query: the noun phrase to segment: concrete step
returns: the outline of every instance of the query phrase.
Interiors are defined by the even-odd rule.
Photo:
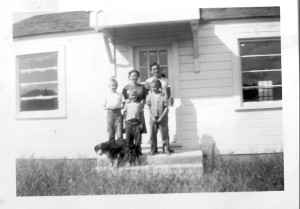
[[[175,152],[171,154],[167,154],[159,153],[155,155],[152,156],[147,154],[148,153],[143,153],[143,154],[140,159],[140,165],[156,166],[165,165],[179,165],[184,164],[201,164],[202,167],[202,154],[201,150],[197,149],[198,150],[187,150],[181,149],[179,150],[175,150]],[[103,156],[97,158],[97,166],[100,167],[106,167],[110,164],[110,160]]]
[[[141,144],[142,150],[144,153],[148,153],[150,151],[151,147],[149,143],[143,143]],[[178,143],[174,142],[176,143],[170,143],[171,150],[172,149],[177,150],[182,149],[182,144]],[[163,150],[162,149],[162,144],[160,141],[157,145],[159,151]]]

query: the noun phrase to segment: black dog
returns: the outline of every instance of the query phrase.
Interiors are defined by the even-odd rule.
[[[118,139],[116,140],[109,141],[102,143],[101,143],[95,146],[95,152],[100,155],[105,154],[111,161],[111,165],[115,165],[117,167],[126,165],[131,164],[129,165],[134,165],[139,164],[139,160],[142,153],[135,145],[129,143],[128,140],[124,139]]]

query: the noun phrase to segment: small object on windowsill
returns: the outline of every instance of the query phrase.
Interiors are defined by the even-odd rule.
[[[235,108],[235,111],[240,111],[255,110],[273,109],[282,109],[282,105],[280,104],[275,104],[273,105],[259,105],[243,106]]]

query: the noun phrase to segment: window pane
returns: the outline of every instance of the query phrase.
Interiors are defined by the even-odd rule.
[[[56,83],[52,83],[54,84],[42,84],[26,85],[22,85],[20,88],[20,93],[21,97],[28,97],[45,96],[49,96],[58,95],[58,84]]]
[[[269,56],[265,57],[244,57],[241,59],[242,65],[242,71],[259,70],[277,69],[281,69],[281,57],[279,56]]]
[[[53,81],[57,81],[58,77],[57,76],[57,70],[45,70],[43,71],[28,71],[24,72],[24,71],[20,73],[20,83],[27,83],[42,82]]]
[[[140,52],[139,55],[139,60],[140,66],[148,66],[147,56],[147,52]]]
[[[159,57],[160,63],[158,64],[163,65],[167,65],[167,51],[165,50],[159,52]]]
[[[242,42],[240,43],[241,53],[242,57],[244,55],[253,55],[272,54],[281,54],[281,51],[280,40],[272,40],[270,41],[266,41],[248,42]]]
[[[58,109],[58,99],[56,98],[52,98],[50,99],[39,99],[25,100],[21,101],[21,111],[31,111],[48,110],[53,110]]]
[[[150,64],[154,63],[154,62],[158,63],[157,56],[157,52],[155,51],[150,51],[149,54]]]
[[[244,102],[259,101],[268,101],[281,100],[282,98],[282,87],[273,87],[269,88],[259,88],[243,89],[243,96]]]
[[[168,78],[168,68],[166,67],[161,67],[159,68],[161,72],[163,77]]]
[[[56,67],[57,65],[57,53],[50,53],[48,54],[40,54],[36,55],[24,56],[19,58],[19,68],[20,70],[27,69],[46,68],[51,67]]]
[[[281,73],[280,71],[270,71],[268,72],[245,72],[242,74],[243,86],[243,87],[250,86],[258,86],[261,81],[265,81],[266,82],[260,84],[269,85],[280,85],[282,84]],[[268,83],[268,84],[266,83],[267,81]]]
[[[142,68],[140,68],[140,82],[143,82],[147,80],[149,76],[148,75],[148,68],[146,67]]]

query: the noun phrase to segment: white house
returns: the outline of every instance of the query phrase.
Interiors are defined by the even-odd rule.
[[[14,95],[12,103],[9,124],[15,131],[9,136],[16,141],[17,157],[26,157],[32,155],[42,157],[94,157],[93,148],[95,144],[107,140],[105,111],[103,109],[103,96],[107,90],[107,80],[114,75],[119,82],[119,93],[128,81],[128,71],[134,68],[141,72],[140,82],[145,81],[150,75],[149,66],[151,62],[158,62],[163,72],[170,81],[173,101],[169,114],[170,118],[169,123],[172,145],[179,149],[199,149],[213,144],[221,154],[242,154],[279,152],[283,151],[282,106],[281,54],[280,27],[280,14],[279,7],[259,7],[255,8],[207,8],[183,10],[95,11],[89,12],[81,11],[40,15],[29,18],[14,24],[14,50],[15,68],[10,71],[14,84],[10,94]],[[148,136],[143,135],[143,143],[147,144]]]

